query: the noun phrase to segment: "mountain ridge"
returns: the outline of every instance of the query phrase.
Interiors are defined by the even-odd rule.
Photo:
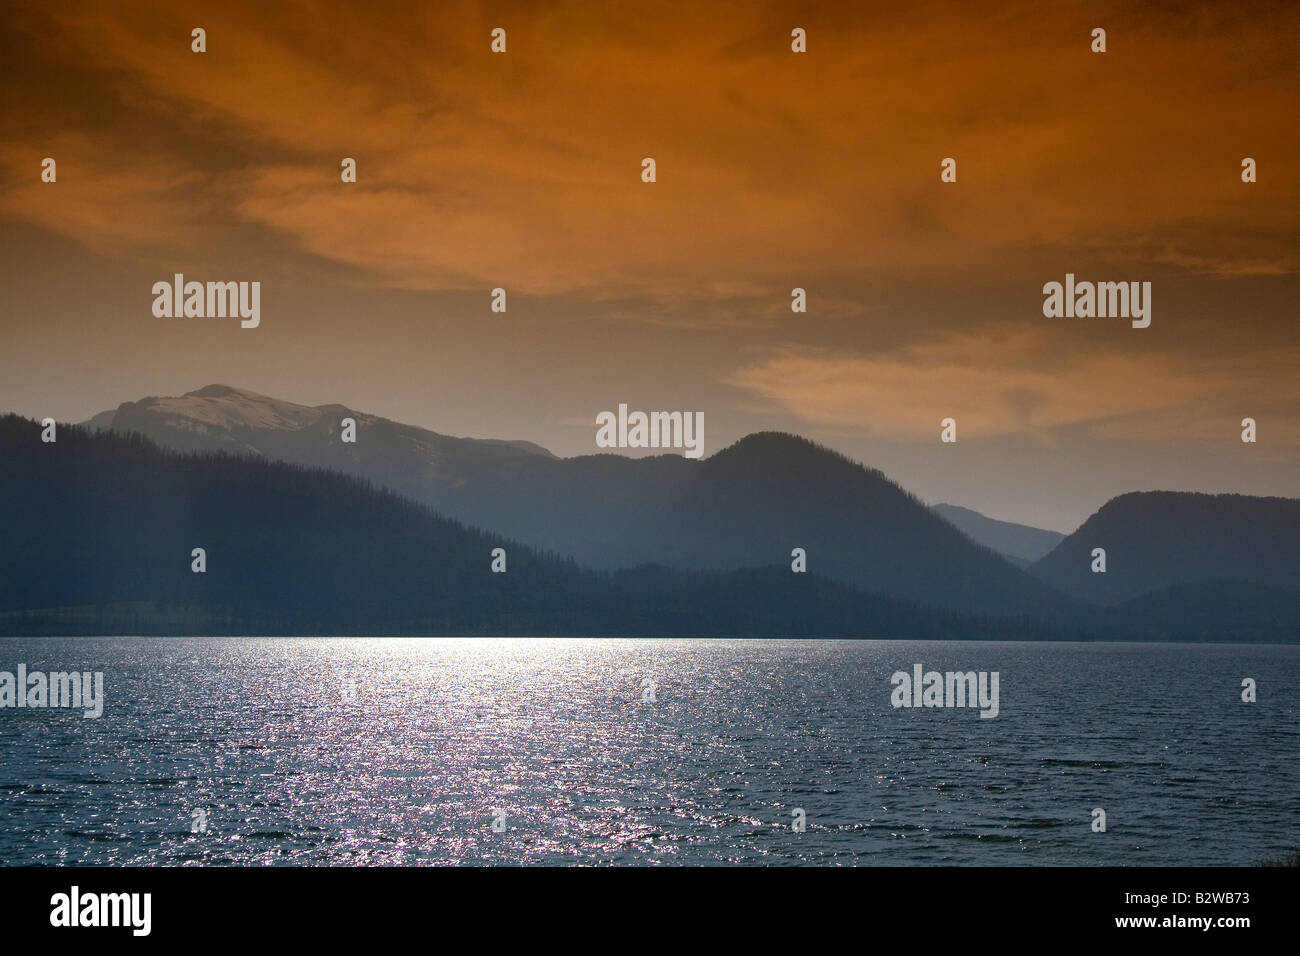
[[[672,454],[635,458],[607,453],[561,458],[510,445],[447,437],[351,410],[346,413],[357,421],[357,444],[339,441],[340,406],[304,406],[225,385],[208,385],[176,399],[154,398],[121,404],[111,426],[114,431],[138,432],[174,450],[251,452],[292,463],[328,468],[372,480],[467,524],[512,537],[529,546],[565,554],[594,569],[611,570],[655,563],[684,570],[733,570],[790,561],[793,548],[802,547],[820,572],[841,584],[930,606],[989,614],[1057,604],[1049,588],[967,538],[878,471],[799,436],[776,432],[755,432],[699,461]]]
[[[770,566],[730,572],[690,573],[650,566],[600,573],[438,515],[425,506],[353,476],[231,452],[181,452],[163,449],[142,435],[64,426],[56,443],[43,444],[36,421],[0,416],[0,449],[9,467],[0,471],[0,634],[341,634],[816,637],[859,636],[1053,636],[1051,627],[992,623],[929,611],[893,599],[856,593],[820,576]],[[494,547],[506,549],[507,571],[498,575],[490,570]],[[194,547],[204,548],[205,572],[194,573],[191,563]]]
[[[995,520],[952,505],[927,506],[878,470],[801,436],[772,431],[752,433],[700,460],[669,454],[634,458],[605,452],[562,459],[532,444],[452,438],[336,405],[303,406],[225,385],[208,385],[175,399],[150,398],[120,406],[111,429],[139,433],[176,450],[244,452],[361,477],[426,505],[453,519],[571,559],[599,571],[657,564],[684,571],[728,571],[791,562],[793,548],[804,548],[809,569],[856,590],[945,610],[1013,619],[1025,614],[1065,623],[1085,605],[1119,606],[1143,594],[1224,576],[1215,560],[1160,574],[1128,575],[1137,543],[1129,539],[1148,518],[1124,511],[1126,495],[1111,500],[1070,536]],[[1080,543],[1098,531],[1097,521],[1122,512],[1127,530],[1104,533],[1112,543],[1109,574],[1085,578],[1092,546]],[[1185,561],[1183,537],[1176,523],[1164,522],[1159,562]],[[1258,570],[1227,577],[1286,591],[1295,577]],[[1272,551],[1260,540],[1264,562],[1294,569],[1300,562],[1292,551]],[[339,439],[339,422],[346,415],[357,419],[358,442],[349,446]],[[1255,499],[1276,510],[1294,499]],[[1267,531],[1277,523],[1262,512],[1257,522]]]
[[[11,415],[0,420],[0,634],[396,634],[942,638],[948,639],[1296,641],[1300,634],[1300,597],[1238,582],[1162,592],[1109,609],[1060,599],[1052,607],[1001,607],[986,615],[922,605],[893,596],[850,588],[815,571],[797,575],[781,562],[733,570],[692,571],[646,564],[620,571],[598,571],[451,519],[366,479],[249,454],[168,451],[142,435],[61,425],[57,443],[43,443],[40,424]],[[493,575],[488,568],[491,547],[508,550],[509,574]],[[193,546],[206,548],[207,573],[192,574],[189,563]],[[743,463],[754,445],[743,447],[732,462]]]
[[[1067,536],[1062,533],[1019,523],[994,519],[972,509],[945,503],[931,505],[932,509],[973,540],[993,549],[1021,568],[1026,568],[1049,553]]]
[[[1067,594],[1096,603],[1113,605],[1150,593],[1197,583],[1228,580],[1283,591],[1300,591],[1300,499],[1192,492],[1150,491],[1128,493],[1111,499],[1045,557],[1033,565],[1029,572]],[[1105,550],[1106,572],[1092,572],[1095,548]]]
[[[104,411],[79,424],[99,429],[140,430],[140,416],[150,414],[164,417],[170,422],[187,421],[218,427],[250,429],[269,428],[293,431],[305,430],[319,424],[327,414],[353,417],[360,423],[387,425],[422,433],[449,441],[507,447],[548,457],[556,457],[547,449],[533,442],[524,440],[471,438],[446,435],[371,414],[354,410],[343,404],[333,403],[311,406],[280,399],[250,390],[214,382],[176,397],[152,396],[121,403],[117,409]]]

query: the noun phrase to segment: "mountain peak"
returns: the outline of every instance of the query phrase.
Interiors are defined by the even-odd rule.
[[[777,431],[763,431],[749,434],[716,453],[712,458],[720,462],[732,461],[744,464],[748,467],[769,468],[788,471],[797,466],[813,466],[860,471],[876,479],[889,481],[882,473],[861,463],[838,451],[815,441],[792,433]]]
[[[268,396],[248,390],[222,384],[214,383],[186,393],[181,398],[190,398],[194,397],[218,399],[222,398],[237,397],[253,400],[271,402],[276,401]]]
[[[716,453],[714,457],[723,458],[734,456],[750,458],[784,457],[792,454],[803,455],[820,450],[827,450],[808,439],[791,433],[776,431],[762,431],[748,434]]]
[[[173,425],[187,431],[202,430],[206,428],[264,428],[298,430],[314,424],[323,413],[311,407],[277,399],[255,392],[222,384],[211,384],[176,397],[149,397],[136,402],[125,403],[118,409],[115,426],[137,419],[140,413],[149,413],[161,417]]]

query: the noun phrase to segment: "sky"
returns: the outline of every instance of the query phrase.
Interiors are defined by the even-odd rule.
[[[0,411],[78,421],[126,401],[224,383],[307,404],[338,403],[447,434],[533,440],[562,455],[595,454],[595,415],[610,408],[703,411],[706,456],[756,430],[791,430],[880,469],[925,501],[961,504],[995,517],[1069,532],[1116,493],[1157,489],[1300,496],[1300,122],[1300,5],[1217,3],[550,3],[33,3],[17,0],[0,27],[0,259]],[[152,285],[179,272],[194,280],[261,282],[261,324],[154,316]],[[1078,280],[1151,282],[1151,323],[1043,316],[1043,284]],[[940,420],[957,420],[957,443],[940,442]],[[1245,416],[1257,419],[1258,443],[1239,440]],[[356,159],[357,183],[340,181],[342,158]],[[1257,183],[1242,183],[1242,158],[1257,160]],[[793,288],[807,290],[807,313],[790,311]],[[41,182],[42,158],[57,160],[57,182]],[[791,52],[793,28],[806,30],[807,53]],[[956,182],[940,182],[943,158],[956,159]],[[507,312],[490,311],[495,287],[507,290]],[[641,182],[643,157],[656,159],[656,182]],[[206,30],[206,53],[191,52],[193,28]],[[506,30],[506,53],[490,50],[495,27]],[[1091,52],[1096,27],[1106,29],[1106,53]]]

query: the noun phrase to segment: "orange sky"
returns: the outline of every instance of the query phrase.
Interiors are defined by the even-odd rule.
[[[533,439],[563,454],[594,452],[594,414],[618,405],[705,411],[707,452],[760,427],[800,431],[879,467],[927,500],[950,500],[1002,517],[1069,529],[1115,492],[1153,487],[1300,495],[1300,335],[1297,331],[1299,8],[1293,4],[619,4],[153,3],[17,4],[0,31],[8,88],[0,124],[0,210],[6,283],[0,409],[75,419],[146,394],[177,394],[218,380],[306,403],[337,401],[449,433]],[[170,275],[262,281],[262,327],[154,319],[150,287]],[[1065,276],[1153,282],[1153,326],[1137,331],[1123,321],[1043,318],[1041,285]],[[1248,414],[1260,420],[1260,445],[1242,446],[1238,422]],[[958,418],[959,445],[938,447],[938,420]],[[488,289],[508,289],[509,313],[490,314]],[[809,314],[789,312],[792,287],[808,289]],[[342,157],[358,159],[359,183],[339,183]],[[1259,183],[1240,182],[1241,157],[1259,161]],[[58,159],[58,183],[40,183],[42,157]],[[490,53],[490,29],[507,29],[508,53]],[[790,53],[790,29],[807,29],[808,53]],[[939,182],[939,161],[957,158],[958,182]],[[642,157],[657,159],[658,183],[640,182]],[[1106,28],[1108,53],[1089,51],[1092,28]],[[206,29],[208,53],[189,51],[193,27]]]

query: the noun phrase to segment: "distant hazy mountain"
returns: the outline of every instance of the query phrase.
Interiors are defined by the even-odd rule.
[[[97,414],[82,424],[94,431],[111,428],[116,415],[116,410],[109,410]]]
[[[139,432],[172,449],[242,451],[361,476],[411,497],[452,518],[576,560],[595,569],[629,568],[649,563],[687,570],[732,570],[790,563],[793,548],[806,549],[809,570],[849,586],[930,606],[1000,617],[1059,610],[1058,597],[1045,585],[974,542],[882,475],[796,436],[772,433],[754,434],[702,461],[667,455],[637,459],[608,454],[559,459],[531,444],[454,439],[333,405],[305,407],[225,386],[209,386],[176,399],[154,398],[123,404],[114,415],[112,429]],[[347,415],[358,420],[357,444],[339,441],[339,421]]]
[[[1183,600],[1197,592],[1184,586],[1204,584],[1222,600],[1233,600],[1224,589],[1230,584],[1248,584],[1258,588],[1294,592],[1300,590],[1300,499],[1165,492],[1130,493],[1112,499],[1048,555],[1032,566],[1032,573],[1064,592],[1089,601],[1112,604],[1178,587]],[[1092,573],[1093,549],[1105,549],[1106,573]],[[1248,588],[1239,594],[1260,593]]]
[[[932,509],[955,526],[972,540],[997,552],[1019,567],[1027,567],[1053,550],[1066,536],[1058,532],[989,518],[971,509],[949,504],[935,504]]]
[[[241,451],[347,471],[350,464],[366,475],[389,466],[401,466],[397,474],[435,472],[445,463],[471,467],[482,462],[496,463],[516,453],[553,457],[549,451],[531,442],[450,437],[349,409],[341,405],[306,406],[216,383],[178,397],[150,397],[120,405],[116,410],[101,412],[85,423],[90,428],[140,432],[167,447],[190,451]],[[359,453],[357,446],[339,442],[340,421],[352,416],[372,446]]]
[[[652,567],[612,573],[598,573],[439,517],[414,502],[345,475],[246,456],[168,453],[142,437],[64,426],[56,443],[42,444],[37,423],[8,415],[0,423],[0,634],[423,634],[807,637],[1053,637],[1051,628],[990,624],[854,592],[815,574],[794,574],[785,565],[722,573],[690,573]],[[507,572],[490,571],[494,547],[506,548]],[[206,573],[191,571],[193,548],[206,551]]]

